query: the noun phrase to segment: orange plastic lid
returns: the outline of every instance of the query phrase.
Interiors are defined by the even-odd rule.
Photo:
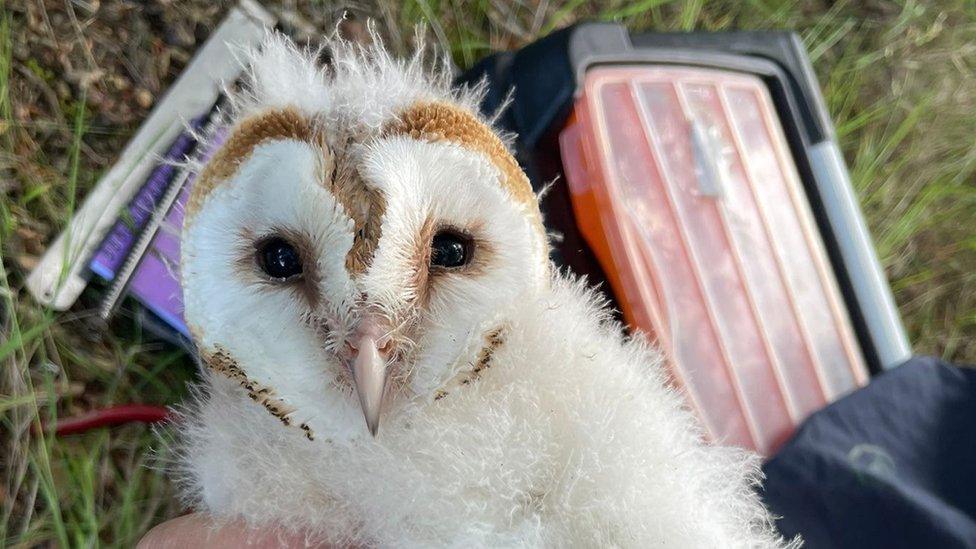
[[[588,71],[570,123],[560,136],[562,159],[579,230],[594,251],[609,280],[628,324],[652,335],[667,354],[672,372],[713,439],[771,454],[810,413],[866,382],[867,374],[846,311],[766,86],[758,77],[741,73],[697,68],[646,65],[597,67]]]

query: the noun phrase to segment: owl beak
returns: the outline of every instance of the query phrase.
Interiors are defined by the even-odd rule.
[[[387,365],[392,345],[390,335],[381,329],[382,324],[367,316],[360,323],[353,335],[347,342],[347,350],[349,354],[349,365],[369,432],[375,437],[378,430],[379,419],[388,375]]]

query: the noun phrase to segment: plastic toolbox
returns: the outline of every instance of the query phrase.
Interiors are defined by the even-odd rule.
[[[794,34],[775,32],[648,34],[632,37],[618,25],[590,24],[569,28],[516,52],[490,57],[462,77],[462,82],[488,78],[490,92],[482,108],[490,113],[512,100],[500,118],[502,126],[519,134],[518,157],[539,189],[555,179],[542,204],[548,225],[561,236],[554,253],[555,261],[607,284],[626,324],[652,336],[666,353],[673,376],[713,438],[771,454],[807,415],[868,381],[868,372],[893,366],[910,357],[910,349],[857,204],[803,46]]]

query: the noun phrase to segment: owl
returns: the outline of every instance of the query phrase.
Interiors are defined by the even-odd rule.
[[[580,280],[553,268],[538,200],[506,141],[478,111],[479,89],[452,90],[448,70],[431,69],[421,53],[408,60],[395,59],[379,45],[363,47],[332,39],[330,65],[320,66],[316,55],[275,34],[243,57],[248,66],[244,87],[232,95],[229,134],[215,154],[202,165],[186,206],[181,271],[187,320],[202,363],[203,385],[182,413],[176,470],[187,504],[211,514],[264,527],[300,530],[332,544],[363,546],[481,546],[762,547],[783,545],[755,491],[759,478],[756,458],[745,451],[706,444],[695,419],[669,384],[659,356],[641,337],[626,338],[604,302]]]

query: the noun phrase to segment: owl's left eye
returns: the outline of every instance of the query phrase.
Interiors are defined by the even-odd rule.
[[[286,280],[302,275],[303,269],[300,254],[291,243],[280,237],[272,237],[258,244],[256,259],[259,268],[272,279],[281,280]]]
[[[432,266],[437,266],[447,268],[455,268],[464,266],[471,260],[471,240],[466,236],[453,231],[444,230],[437,233],[433,238],[431,244],[431,253],[430,262]]]

